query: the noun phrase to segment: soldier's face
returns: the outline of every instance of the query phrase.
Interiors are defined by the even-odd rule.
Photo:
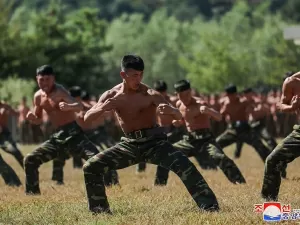
[[[36,77],[39,88],[43,91],[47,93],[49,93],[52,89],[54,85],[55,79],[53,75],[37,75],[37,77]]]
[[[133,90],[137,90],[139,87],[143,77],[143,71],[140,71],[132,69],[126,69],[126,71],[121,71],[120,75],[125,81],[129,88]]]
[[[189,89],[190,90],[183,91],[178,93],[177,96],[179,99],[180,100],[186,105],[187,105],[191,102],[192,96],[191,90]]]

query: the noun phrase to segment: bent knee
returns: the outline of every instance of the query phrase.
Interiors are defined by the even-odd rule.
[[[84,173],[92,173],[90,172],[105,173],[107,170],[108,172],[108,167],[100,161],[99,162],[99,158],[96,156],[93,157],[89,159],[84,163],[83,168]]]
[[[40,160],[39,160],[38,156],[32,154],[28,154],[24,159],[24,163],[25,167],[27,165],[31,165],[40,164]]]

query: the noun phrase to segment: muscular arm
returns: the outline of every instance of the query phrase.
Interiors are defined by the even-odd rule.
[[[43,110],[41,106],[40,105],[40,95],[38,91],[34,96],[34,102],[33,100],[34,107],[33,112],[29,111],[27,115],[27,119],[32,123],[36,125],[38,125],[42,124],[43,120],[42,121]],[[29,115],[32,115],[30,118]]]
[[[212,108],[207,106],[208,105],[204,105],[205,107],[205,114],[209,115],[210,116],[215,120],[217,121],[221,121],[222,119],[222,114],[218,112]],[[202,110],[200,109],[201,107],[201,105],[200,107],[199,109]]]
[[[148,90],[148,91],[150,95],[152,95],[154,100],[154,104],[157,106],[163,104],[171,110],[168,110],[169,114],[173,116],[174,120],[181,120],[182,118],[182,116],[179,110],[171,105],[161,94],[151,89]]]
[[[287,78],[284,82],[282,88],[282,95],[279,103],[276,104],[278,110],[284,112],[291,112],[295,111],[295,110],[290,103],[293,97],[293,91],[291,87],[291,78]]]
[[[60,92],[63,100],[65,102],[68,104],[69,110],[67,111],[71,111],[78,112],[84,109],[83,104],[80,102],[76,101],[76,99],[75,99],[70,95],[68,91],[61,86],[59,89]]]
[[[104,103],[107,103],[107,100],[113,97],[117,93],[115,92],[110,90],[108,91],[107,91],[100,97],[98,102],[89,110],[88,110],[84,116],[84,121],[85,123],[89,123],[96,120],[106,112],[112,110],[112,109],[108,107],[109,105]]]

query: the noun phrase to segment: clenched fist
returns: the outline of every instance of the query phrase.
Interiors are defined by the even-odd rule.
[[[64,102],[60,102],[59,105],[60,110],[63,111],[69,111],[70,109],[70,107],[68,103]]]
[[[157,108],[158,112],[161,114],[167,114],[165,115],[169,114],[173,114],[174,112],[174,107],[173,109],[170,105],[166,104],[159,104]]]

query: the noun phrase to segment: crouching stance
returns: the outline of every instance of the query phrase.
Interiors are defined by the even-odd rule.
[[[163,128],[156,126],[156,111],[162,114],[168,114],[173,116],[175,120],[181,120],[181,113],[169,104],[162,95],[152,89],[141,83],[144,67],[143,60],[138,56],[128,55],[123,57],[121,65],[121,76],[124,82],[103,94],[96,105],[85,114],[84,119],[87,123],[94,120],[106,111],[113,110],[116,114],[124,134],[120,142],[114,146],[98,154],[87,161],[83,167],[88,200],[89,210],[96,213],[107,212],[111,212],[105,191],[105,187],[103,181],[103,176],[105,172],[113,169],[122,169],[141,162],[156,164],[172,171],[178,175],[197,204],[201,209],[208,210],[218,210],[218,203],[214,194],[204,179],[196,168],[182,152],[175,150],[171,144],[167,141],[167,136],[163,132]]]

